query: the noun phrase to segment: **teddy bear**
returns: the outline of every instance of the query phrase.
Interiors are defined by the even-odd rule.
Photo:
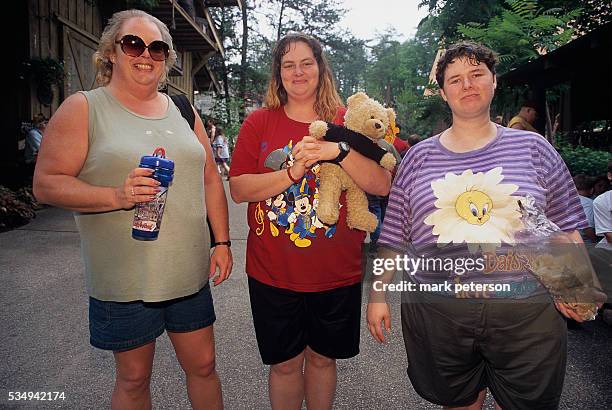
[[[375,161],[389,171],[393,170],[396,164],[395,157],[380,147],[376,142],[384,137],[391,121],[395,119],[395,113],[391,108],[386,109],[379,103],[361,91],[347,98],[347,108],[344,127],[322,121],[314,121],[309,127],[309,135],[315,138],[335,142],[346,141],[351,148],[363,155]],[[336,223],[339,217],[339,198],[342,190],[346,190],[347,222],[348,228],[372,232],[376,229],[378,222],[376,215],[368,211],[368,201],[365,194],[348,175],[339,164],[329,161],[321,162],[320,174],[319,201],[317,211],[317,216],[320,221],[328,225],[332,225]]]

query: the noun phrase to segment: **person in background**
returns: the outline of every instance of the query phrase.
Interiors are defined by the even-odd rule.
[[[216,136],[216,127],[213,119],[209,118],[206,122],[205,130],[211,142],[212,144],[212,142]]]
[[[496,115],[494,119],[494,122],[499,125],[503,125],[503,116],[501,115]]]
[[[417,134],[411,134],[406,140],[410,147],[412,147],[414,146],[421,141],[421,137]]]
[[[539,133],[534,126],[538,116],[535,103],[531,101],[525,101],[522,105],[518,114],[512,118],[509,122],[507,126],[511,128],[530,131],[532,132]]]
[[[611,186],[610,180],[609,180],[607,175],[600,175],[595,178],[593,182],[593,191],[592,198],[595,199],[602,194],[610,190],[610,184]]]
[[[229,150],[229,145],[223,129],[219,127],[216,127],[216,135],[213,141],[212,146],[215,152],[215,159],[219,173],[223,177],[229,180],[229,171],[230,173],[229,162],[230,157]]]
[[[42,113],[38,113],[34,118],[32,122],[32,128],[29,129],[26,134],[25,159],[25,163],[28,165],[34,164],[36,162],[41,143],[45,129],[47,125],[47,119]]]
[[[593,191],[593,180],[582,173],[574,177],[573,180],[577,190],[579,197],[582,206],[589,226],[586,228],[579,231],[585,243],[594,243],[598,240],[595,234],[594,224],[593,201],[591,198]]]
[[[595,198],[593,202],[593,206],[595,230],[597,235],[603,235],[604,237],[598,244],[599,247],[612,251],[612,190],[607,190]],[[612,160],[608,165],[607,180],[612,183]]]
[[[256,338],[263,363],[269,366],[269,396],[272,409],[300,409],[305,398],[307,409],[332,409],[337,381],[336,360],[354,357],[359,353],[361,310],[362,246],[366,233],[348,228],[346,220],[346,194],[339,197],[339,219],[335,225],[327,226],[317,219],[319,167],[317,161],[330,161],[339,164],[361,189],[368,193],[385,196],[389,193],[391,173],[344,144],[316,140],[309,136],[308,127],[313,120],[322,120],[342,125],[346,110],[336,90],[332,73],[319,41],[305,34],[292,33],[280,38],[272,52],[271,73],[264,108],[252,112],[242,124],[233,154],[230,175],[231,196],[236,203],[248,202],[247,217],[249,228],[246,257],[249,293]]]
[[[603,239],[596,245],[594,252],[598,252],[595,265],[594,263],[595,268],[598,272],[602,286],[608,295],[608,303],[604,304],[600,314],[605,323],[612,326],[612,304],[609,302],[612,301],[612,273],[609,268],[612,257],[612,190],[608,190],[597,197],[593,202],[593,206],[595,229],[596,235],[602,235]],[[612,160],[608,165],[607,179],[612,183]]]
[[[229,277],[233,263],[230,248],[227,204],[224,189],[211,156],[211,148],[199,115],[192,130],[168,95],[159,93],[176,58],[169,29],[160,20],[140,10],[126,10],[113,14],[103,32],[94,58],[97,71],[98,88],[73,94],[62,103],[51,120],[42,143],[34,178],[34,193],[38,201],[74,211],[80,235],[89,302],[90,343],[95,347],[113,352],[116,372],[110,407],[114,409],[144,409],[152,407],[150,385],[157,337],[166,331],[186,377],[187,393],[193,408],[221,409],[223,404],[220,381],[216,369],[213,324],[216,320],[209,280],[218,285]],[[163,147],[176,166],[158,239],[144,242],[133,239],[131,233],[135,205],[156,200],[160,183],[151,177],[153,170],[138,167],[141,155],[151,155],[157,147]],[[212,252],[206,220],[208,214],[217,242]]]

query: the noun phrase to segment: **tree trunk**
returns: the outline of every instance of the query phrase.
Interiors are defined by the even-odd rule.
[[[226,123],[227,125],[231,124],[231,120],[230,99],[228,79],[227,64],[225,58],[222,58],[221,65],[223,84],[225,105],[226,117]],[[221,44],[225,44],[225,34],[226,18],[226,14],[225,7],[221,7],[221,25],[222,29],[220,30]]]
[[[283,16],[285,5],[285,0],[281,0],[281,8],[279,14],[278,22],[277,35],[277,42],[280,40],[281,36],[282,28],[282,24]]]
[[[248,35],[248,24],[247,5],[247,1],[245,0],[243,4],[242,15],[242,26],[243,28],[241,50],[241,64],[239,85],[241,100],[239,114],[239,120],[241,124],[246,116],[246,109],[247,95],[246,91],[247,63]]]

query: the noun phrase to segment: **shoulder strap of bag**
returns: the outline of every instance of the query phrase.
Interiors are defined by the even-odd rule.
[[[187,97],[183,94],[177,94],[170,97],[181,113],[182,116],[186,119],[192,130],[194,130],[195,124],[195,114],[191,105]]]

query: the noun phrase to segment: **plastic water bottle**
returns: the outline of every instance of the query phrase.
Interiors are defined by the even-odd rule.
[[[160,147],[154,151],[153,156],[143,156],[140,161],[139,167],[153,169],[154,173],[150,177],[160,182],[160,191],[156,194],[156,198],[149,202],[136,204],[132,232],[132,236],[134,239],[147,241],[156,240],[159,234],[169,186],[173,179],[174,171],[174,161],[165,158],[165,149]]]

